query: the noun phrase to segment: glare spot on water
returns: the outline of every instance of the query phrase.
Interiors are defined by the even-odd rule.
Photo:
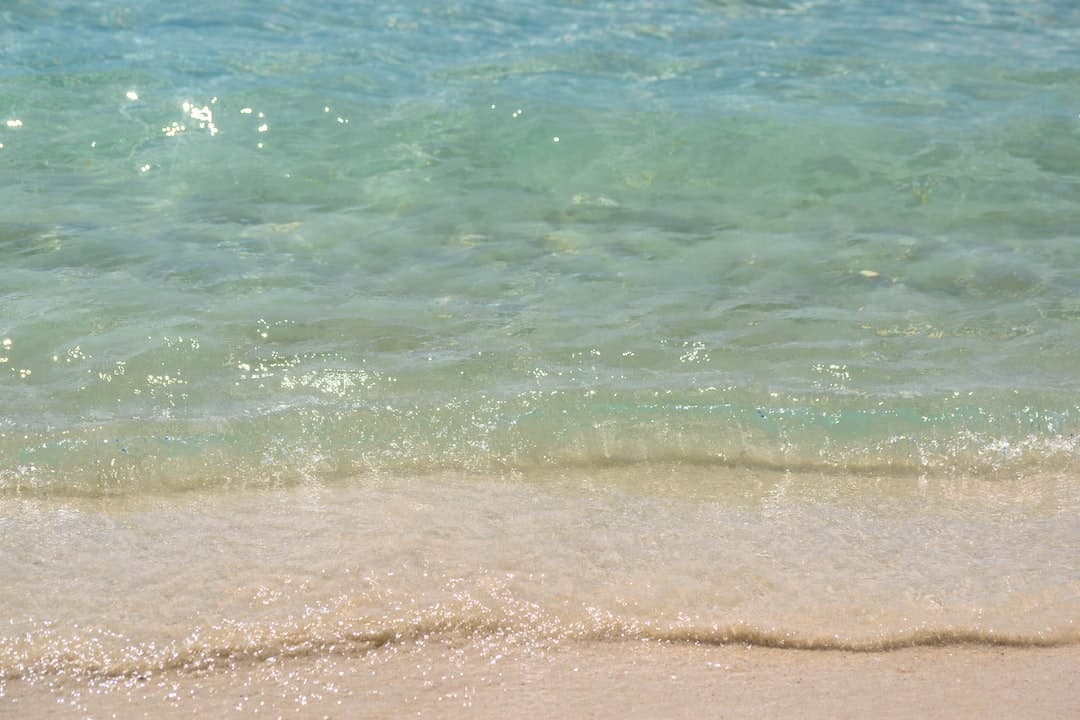
[[[147,377],[147,384],[165,387],[173,385],[181,385],[188,384],[186,380],[166,374],[157,375],[149,374]]]
[[[6,126],[10,128],[21,128],[23,125],[23,121],[20,119],[10,119],[6,121]]]
[[[75,347],[67,351],[67,355],[66,362],[70,363],[74,360],[79,360],[93,357],[84,353],[79,345]]]
[[[680,362],[685,363],[708,362],[712,359],[706,349],[706,345],[700,341],[694,341],[693,343],[687,342],[683,342],[683,347],[688,349],[680,354]]]
[[[210,135],[213,136],[217,134],[219,130],[214,121],[213,112],[208,105],[199,106],[189,101],[184,101],[181,106],[184,113],[191,119],[198,123],[198,127],[209,131]],[[213,98],[211,103],[215,102],[217,98]],[[177,125],[177,123],[173,123],[170,127]],[[181,124],[181,132],[184,128]]]
[[[138,101],[139,97],[138,93],[134,90],[128,90],[126,94],[127,99],[131,101]]]

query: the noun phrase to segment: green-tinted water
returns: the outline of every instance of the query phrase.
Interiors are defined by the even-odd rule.
[[[1080,320],[1080,16],[1070,2],[903,2],[453,3],[431,8],[351,2],[229,3],[218,9],[55,0],[0,8],[0,499],[0,602],[11,630],[0,637],[0,702],[7,682],[103,681],[236,667],[278,656],[321,659],[446,636],[543,652],[564,643],[634,640],[865,649],[956,643],[1047,645],[1076,643]]]

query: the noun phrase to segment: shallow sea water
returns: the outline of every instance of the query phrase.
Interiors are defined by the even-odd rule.
[[[877,650],[962,643],[1038,647],[1080,642],[1080,385],[1080,12],[1069,2],[680,2],[674,3],[468,2],[426,6],[350,2],[230,3],[221,8],[51,0],[0,8],[0,493],[0,696],[22,686],[55,687],[57,695],[175,675],[231,672],[435,647],[445,669],[458,649],[511,659],[612,642]]]

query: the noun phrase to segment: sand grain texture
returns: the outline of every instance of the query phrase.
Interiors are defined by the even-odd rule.
[[[496,654],[482,644],[400,647],[356,657],[290,659],[284,662],[265,661],[206,674],[175,673],[143,680],[113,680],[102,684],[56,680],[40,684],[9,683],[0,704],[0,718],[158,718],[217,717],[353,718],[429,717],[446,718],[717,718],[769,717],[830,718],[1057,718],[1080,717],[1080,647],[1042,649],[922,648],[883,653],[811,652],[740,647],[707,647],[645,643],[572,643],[550,650],[501,650]]]

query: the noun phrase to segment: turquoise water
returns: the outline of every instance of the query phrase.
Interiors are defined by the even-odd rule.
[[[1078,422],[1080,90],[1077,12],[1069,3],[889,3],[871,8],[842,3],[469,4],[411,10],[373,3],[300,3],[269,12],[256,2],[199,10],[143,4],[52,2],[4,10],[0,236],[3,272],[3,488],[20,492],[140,492],[146,487],[294,479],[308,472],[427,467],[505,468],[524,464],[692,456],[785,464],[898,465],[911,471],[1074,462]],[[125,468],[112,479],[102,463]]]
[[[900,465],[913,472],[1074,461],[1078,422],[1080,90],[1077,13],[1070,3],[893,3],[873,9],[842,2],[575,5],[516,3],[405,10],[375,3],[300,3],[269,13],[258,3],[234,3],[231,10],[54,2],[3,10],[2,162],[3,376],[2,487],[18,491],[117,491],[101,464],[122,464],[121,489],[213,483],[227,476],[253,485],[312,472],[451,466],[482,468],[604,459],[740,458],[781,464]]]
[[[114,514],[153,512],[196,546],[214,535],[185,498],[250,519],[245,492],[299,508],[309,491],[370,508],[406,507],[422,483],[452,517],[486,506],[498,518],[527,502],[567,503],[555,538],[533,528],[486,566],[481,541],[450,549],[427,536],[428,516],[378,515],[377,527],[413,538],[426,562],[443,562],[445,577],[486,576],[549,543],[558,548],[548,578],[610,541],[658,588],[711,576],[717,528],[738,521],[758,528],[735,544],[750,557],[782,540],[793,559],[747,571],[738,602],[644,593],[640,615],[675,638],[744,620],[800,637],[831,635],[838,623],[856,646],[869,635],[900,643],[929,628],[947,638],[982,637],[992,614],[1024,642],[1075,638],[1078,528],[1080,399],[1080,8],[1063,0],[920,2],[771,1],[354,3],[305,1],[199,4],[47,1],[6,3],[0,13],[0,487],[6,548],[37,542],[90,543],[95,557],[62,562],[55,582],[30,573],[34,558],[8,551],[2,567],[13,624],[38,629],[52,611],[24,599],[59,591],[77,566],[102,574],[155,561],[97,525]],[[852,584],[850,597],[806,596],[805,562],[835,551],[838,531],[854,560],[828,571]],[[666,576],[666,544],[634,557],[628,537],[686,525],[682,556],[704,564]],[[916,576],[865,578],[918,541]],[[161,621],[169,629],[198,627],[195,617],[248,618],[228,603]],[[59,616],[95,618],[109,592],[93,586]],[[119,612],[104,624],[129,629],[141,649],[162,636]],[[174,570],[228,578],[234,569],[177,563]],[[273,541],[243,522],[235,543]],[[1000,589],[1003,576],[1039,600],[1028,603]],[[399,592],[428,600],[433,587],[417,581]],[[699,526],[698,507],[735,514]],[[954,595],[944,589],[958,572],[976,578]],[[323,536],[307,539],[332,556],[343,549]],[[961,539],[995,549],[973,561]],[[145,603],[175,591],[147,584]],[[584,605],[606,607],[604,597],[581,590]]]

